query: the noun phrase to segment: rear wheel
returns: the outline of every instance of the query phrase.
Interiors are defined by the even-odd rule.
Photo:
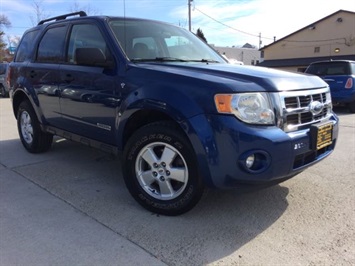
[[[48,133],[42,132],[40,126],[39,122],[35,113],[29,101],[27,100],[21,103],[18,110],[17,115],[17,121],[18,129],[21,141],[23,145],[29,152],[34,153],[38,153],[47,151],[50,147],[53,139],[53,135]]]
[[[190,144],[182,132],[172,122],[157,122],[145,126],[136,132],[129,140],[125,148],[124,155],[124,179],[128,189],[137,202],[147,209],[156,213],[167,215],[178,215],[186,212],[195,206],[201,197],[203,192],[203,185],[197,169],[196,157]]]
[[[348,107],[351,113],[355,113],[355,101],[353,102],[348,104]]]
[[[8,97],[8,94],[5,89],[4,85],[0,84],[0,96],[4,98]]]

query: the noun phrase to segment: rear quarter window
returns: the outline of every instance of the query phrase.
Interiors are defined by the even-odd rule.
[[[35,30],[25,33],[17,49],[16,54],[14,60],[16,62],[22,62],[26,60],[26,59],[30,57],[32,51],[33,43],[34,43],[37,36],[38,36],[39,30]]]

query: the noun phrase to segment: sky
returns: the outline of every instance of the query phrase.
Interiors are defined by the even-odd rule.
[[[278,40],[331,14],[340,10],[340,9],[355,12],[355,0],[349,0],[221,0],[191,0],[191,26],[194,33],[200,28],[208,42],[217,46],[233,47],[232,46],[240,47],[248,43],[258,48],[269,44],[273,42],[274,37]],[[0,0],[0,14],[7,16],[13,26],[8,28],[2,27],[6,35],[5,41],[10,40],[15,36],[21,37],[25,30],[33,26],[36,21],[36,12],[33,4],[38,3],[44,17],[52,17],[71,12],[78,9],[86,11],[91,15],[106,15],[145,18],[163,21],[183,27],[188,29],[188,0]]]

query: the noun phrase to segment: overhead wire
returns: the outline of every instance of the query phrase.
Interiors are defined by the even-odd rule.
[[[250,33],[237,29],[222,22],[212,17],[199,9],[195,7],[194,8],[194,9],[216,22],[222,25],[231,29],[247,35],[259,38],[261,36],[254,34]],[[264,39],[272,39],[274,38],[262,37]]]
[[[241,33],[251,36],[256,37],[261,39],[274,40],[274,38],[267,37],[263,37],[260,35],[253,34],[248,32],[237,29],[218,20],[207,14],[194,6],[194,10],[196,10],[205,16],[218,23],[224,26]],[[332,39],[313,40],[284,40],[282,41],[293,43],[306,43],[323,42],[336,41],[340,40],[344,40],[346,38],[334,38]]]

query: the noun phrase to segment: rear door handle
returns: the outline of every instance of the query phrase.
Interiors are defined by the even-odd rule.
[[[33,69],[30,73],[30,77],[33,78],[34,78],[38,75],[37,74]]]
[[[64,80],[65,82],[69,83],[73,81],[74,79],[74,77],[70,74],[66,74]]]

